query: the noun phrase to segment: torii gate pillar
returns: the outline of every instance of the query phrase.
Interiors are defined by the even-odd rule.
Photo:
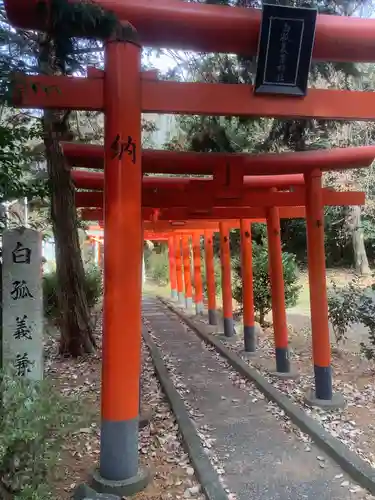
[[[315,390],[305,398],[309,405],[333,408],[344,406],[344,401],[342,397],[332,392],[332,379],[331,358],[327,294],[324,237],[324,209],[322,197],[322,174],[320,170],[315,170],[305,175],[306,203],[307,241],[308,257],[308,269],[310,293],[311,325],[315,385]]]
[[[206,283],[207,289],[208,311],[209,324],[216,326],[218,322],[217,318],[216,303],[216,288],[215,277],[214,262],[213,239],[213,231],[205,230],[204,234],[205,244],[205,265]]]
[[[192,235],[193,252],[194,274],[195,298],[196,315],[203,314],[204,309],[203,298],[203,286],[201,270],[201,252],[200,243],[201,235],[199,231],[195,231]]]
[[[272,309],[275,348],[276,368],[274,374],[282,378],[295,377],[296,374],[290,370],[289,352],[288,345],[288,335],[287,320],[285,306],[285,296],[283,270],[282,253],[280,231],[280,222],[279,211],[277,207],[272,207],[268,210],[267,217],[267,231],[269,259],[269,273],[271,285]]]
[[[241,257],[242,277],[243,309],[244,348],[245,353],[256,353],[257,340],[255,330],[254,308],[253,287],[253,276],[252,253],[251,224],[251,220],[241,219],[240,222],[241,244]]]
[[[137,42],[124,40],[120,29],[115,37],[105,43],[104,103],[105,119],[105,180],[104,203],[105,237],[104,266],[104,294],[101,421],[100,456],[100,468],[92,476],[93,487],[99,492],[106,492],[121,495],[131,495],[144,488],[148,482],[148,473],[139,468],[138,453],[139,399],[141,332],[142,246],[142,221],[141,198],[142,177],[141,160],[141,81],[140,71],[141,49]],[[131,35],[137,37],[135,31]]]
[[[174,243],[174,238],[172,235],[168,240],[168,246],[169,266],[170,280],[171,296],[172,300],[177,300],[178,297],[177,292],[177,287],[176,264],[176,253]]]
[[[220,231],[220,254],[222,273],[222,289],[223,311],[224,333],[224,337],[231,337],[236,334],[234,327],[233,316],[232,295],[231,272],[230,246],[229,235],[229,229],[227,224],[221,221],[219,225]]]
[[[184,274],[185,294],[186,308],[190,311],[192,308],[193,303],[192,300],[192,287],[191,276],[190,253],[190,241],[189,235],[182,235],[182,244],[183,266]]]
[[[175,235],[174,238],[175,255],[176,275],[177,290],[178,298],[178,302],[180,306],[185,306],[184,284],[183,277],[182,263],[181,242],[181,238],[179,235]]]

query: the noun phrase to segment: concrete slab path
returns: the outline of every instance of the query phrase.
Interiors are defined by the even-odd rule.
[[[255,400],[248,389],[235,386],[228,376],[229,368],[224,370],[215,353],[202,347],[202,341],[179,320],[177,316],[155,298],[145,297],[143,301],[143,315],[149,323],[163,354],[168,357],[176,373],[183,381],[188,390],[185,399],[202,416],[198,423],[211,429],[210,434],[215,440],[215,451],[225,470],[225,480],[231,492],[235,494],[238,500],[297,500],[308,499],[331,500],[364,499],[364,493],[351,492],[347,485],[351,481],[333,461],[313,444],[310,451],[306,451],[306,444],[299,440],[295,434],[285,432],[281,423],[270,411],[265,400]]]

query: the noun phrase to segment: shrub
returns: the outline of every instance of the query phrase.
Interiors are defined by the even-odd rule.
[[[356,323],[360,323],[367,327],[369,332],[369,344],[360,343],[362,353],[369,359],[375,359],[375,284],[365,289],[361,289],[356,279],[354,279],[347,285],[339,289],[335,283],[332,283],[332,289],[328,295],[328,305],[329,319],[333,328],[337,342],[344,341],[347,337],[347,333],[351,326]]]
[[[332,326],[335,337],[336,343],[345,342],[347,332],[350,326],[358,320],[358,305],[360,298],[360,292],[358,288],[357,282],[354,280],[346,286],[340,289],[338,288],[336,283],[332,281],[332,287],[328,292],[328,316]]]
[[[156,282],[161,285],[166,285],[169,281],[169,259],[167,251],[162,251],[159,253],[153,252],[148,259],[148,275]]]
[[[8,374],[2,374],[0,385],[2,397],[2,402],[0,424],[0,498],[12,498],[30,500],[46,500],[52,498],[49,485],[52,479],[51,475],[57,463],[64,438],[73,430],[77,430],[81,423],[82,410],[78,400],[65,398],[56,393],[46,381],[40,382],[35,382]]]
[[[59,311],[57,297],[57,272],[51,272],[43,276],[43,288],[44,310],[45,315],[47,318],[56,319],[59,315]],[[86,295],[88,304],[90,308],[94,307],[102,293],[102,271],[96,266],[91,265],[85,268],[85,275],[84,288]]]
[[[215,291],[217,296],[220,293],[221,289],[221,265],[220,260],[218,257],[214,256],[214,264],[215,286]],[[206,269],[205,265],[203,266],[202,267],[202,278],[204,295],[207,297],[207,286],[206,273]],[[202,262],[204,262],[204,253],[202,256]]]
[[[272,309],[271,286],[268,270],[268,252],[265,246],[253,242],[252,252],[253,262],[253,281],[254,303],[254,309],[258,316],[260,324],[263,325],[266,314]],[[285,295],[285,303],[287,307],[291,307],[295,305],[298,298],[300,287],[298,283],[298,268],[293,255],[283,251],[282,255]],[[233,267],[234,271],[233,290],[233,298],[242,305],[242,291],[241,264],[239,259],[235,259]]]
[[[373,284],[372,286],[364,290],[360,298],[358,307],[357,314],[358,321],[368,328],[369,332],[369,346],[362,342],[360,344],[362,353],[366,356],[367,359],[375,359],[375,300],[374,302],[375,294],[375,285]]]
[[[146,241],[143,248],[143,255],[145,264],[146,272],[148,272],[150,268],[150,261],[149,263],[152,253],[153,255],[153,246],[151,246],[152,242]]]

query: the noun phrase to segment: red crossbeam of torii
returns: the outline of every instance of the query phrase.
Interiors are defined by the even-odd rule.
[[[218,188],[222,185],[216,178],[212,179],[206,178],[191,178],[160,176],[144,176],[142,182],[143,189],[150,190],[170,188],[174,190],[185,190],[196,186],[200,186],[205,189]],[[304,179],[302,174],[298,174],[265,175],[243,176],[237,183],[238,188],[242,183],[244,187],[253,189],[258,188],[276,188],[280,189],[303,185]],[[77,169],[71,170],[71,177],[77,189],[94,190],[103,190],[104,184],[104,172],[100,172]]]
[[[206,192],[199,190],[182,193],[179,192],[175,193],[169,189],[157,191],[157,193],[149,192],[143,194],[142,201],[143,207],[154,208],[164,208],[193,207],[196,209],[209,210],[215,207],[235,207],[240,208],[251,207],[255,208],[304,206],[306,202],[306,198],[304,190],[288,191],[279,191],[271,192],[268,190],[246,190],[239,198],[215,198],[215,193]],[[363,205],[365,202],[365,193],[361,192],[337,192],[326,188],[323,191],[323,204],[328,206],[343,205]],[[75,199],[77,208],[99,208],[103,207],[103,192],[99,191],[84,191],[80,192],[76,192]]]
[[[125,21],[129,22],[135,26],[144,45],[194,50],[206,52],[223,52],[241,54],[248,56],[256,54],[261,20],[261,9],[234,7],[229,8],[220,6],[191,3],[169,0],[152,1],[148,0],[96,0],[97,4],[113,12]],[[375,40],[375,20],[344,16],[318,15],[317,22],[313,59],[325,61],[370,62],[375,60],[374,50]],[[40,0],[4,0],[9,21],[22,29],[48,29],[48,23],[40,16]],[[45,6],[50,5],[51,1],[45,1]]]
[[[181,208],[174,208],[157,210],[150,208],[143,208],[142,212],[144,221],[166,221],[175,226],[183,226],[187,220],[227,220],[250,219],[254,221],[264,222],[266,219],[266,209],[260,208],[219,207],[213,208],[211,207],[209,210],[195,211],[191,209]],[[279,207],[279,215],[281,219],[301,218],[305,218],[305,207],[300,207]],[[87,208],[80,210],[80,216],[82,220],[91,221],[104,221],[104,213],[102,208]]]
[[[323,171],[334,170],[339,170],[368,167],[375,157],[375,146],[362,146],[360,147],[322,149],[313,151],[258,154],[202,153],[144,149],[142,153],[142,168],[144,173],[150,173],[211,175],[217,172],[226,172],[227,166],[234,170],[239,170],[241,176],[255,176],[289,174],[301,174],[318,168]],[[104,163],[104,150],[102,146],[76,143],[62,143],[63,152],[69,165],[77,167],[103,169]]]

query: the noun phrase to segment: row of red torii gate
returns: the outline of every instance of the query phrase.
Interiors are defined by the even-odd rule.
[[[255,85],[163,81],[153,72],[141,71],[141,46],[166,47],[189,50],[233,53],[249,56],[257,54],[265,20],[261,10],[190,3],[177,0],[98,0],[97,5],[114,13],[119,21],[113,33],[104,40],[105,69],[89,68],[86,77],[16,75],[13,98],[14,105],[23,108],[99,111],[106,113],[104,146],[70,143],[60,144],[76,188],[76,203],[84,220],[104,222],[104,297],[100,468],[92,474],[92,482],[97,490],[127,494],[136,492],[147,484],[149,474],[138,466],[138,436],[141,324],[141,269],[144,237],[169,237],[172,274],[175,265],[177,288],[182,300],[181,239],[185,274],[185,298],[190,302],[191,290],[187,262],[189,235],[193,235],[193,245],[197,256],[198,234],[204,232],[207,266],[212,268],[212,231],[220,231],[225,333],[232,336],[231,282],[229,228],[241,227],[246,349],[254,349],[251,258],[251,222],[266,221],[268,230],[275,338],[276,371],[286,374],[290,372],[281,257],[280,218],[306,217],[313,354],[314,389],[309,398],[313,404],[334,405],[341,399],[333,393],[328,322],[324,243],[324,205],[360,205],[365,203],[364,192],[337,192],[322,186],[322,172],[331,170],[368,167],[375,157],[375,146],[263,155],[177,152],[141,149],[141,114],[146,112],[231,116],[275,117],[288,119],[375,120],[375,94],[371,92],[311,88],[306,91],[286,84],[287,69],[294,61],[282,62],[283,72],[279,68],[270,95],[261,91],[269,84]],[[318,15],[314,27],[310,53],[297,58],[304,64],[306,82],[311,57],[316,61],[375,61],[375,20]],[[57,22],[64,22],[63,2],[52,0],[4,0],[8,17],[15,27],[52,32]],[[65,23],[72,36],[84,36],[88,30],[80,23]],[[276,6],[284,30],[286,17],[302,15],[299,8],[286,16],[282,6]],[[208,305],[212,323],[215,311],[213,284],[211,280]],[[199,313],[202,306],[201,289],[197,286],[196,299]],[[194,178],[175,177],[183,174],[200,175]],[[72,7],[80,4],[79,0],[70,0]],[[171,177],[152,176],[148,174],[175,175]],[[287,42],[283,39],[283,58]]]

